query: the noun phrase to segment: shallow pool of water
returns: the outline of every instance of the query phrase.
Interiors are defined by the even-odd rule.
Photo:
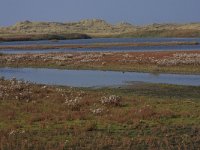
[[[178,46],[150,46],[132,47],[119,47],[101,48],[82,48],[68,49],[70,48],[64,49],[56,49],[38,50],[40,49],[34,50],[0,50],[0,53],[7,54],[25,54],[30,53],[28,54],[46,53],[50,53],[67,52],[144,52],[165,51],[185,51],[200,50],[200,45],[180,45]]]
[[[42,50],[38,49],[34,50],[0,50],[0,53],[11,54],[35,53],[42,53],[63,52],[117,52],[117,51],[121,52],[134,51],[138,52],[149,51],[181,51],[200,50],[200,44],[196,45],[186,45],[166,46],[144,46],[136,47],[132,46],[128,47],[119,47],[99,48],[76,48],[72,49],[68,48],[64,49],[54,49]],[[85,44],[106,43],[128,43],[135,42],[133,43],[142,42],[193,42],[195,41],[200,43],[200,38],[99,38],[97,39],[90,39],[70,40],[62,40],[55,43],[56,42],[46,41],[30,41],[10,42],[4,42],[0,43],[0,45],[30,45],[35,44],[39,45],[44,44],[54,44],[58,45],[67,44]]]
[[[104,87],[123,86],[127,85],[132,84],[132,82],[158,83],[172,84],[177,85],[183,85],[200,86],[200,75],[193,75],[171,74],[158,74],[144,73],[132,72],[128,72],[122,73],[124,72],[110,71],[103,71],[81,70],[67,70],[51,69],[47,69],[39,68],[41,69],[29,68],[0,68],[0,76],[4,76],[6,79],[10,79],[14,77],[17,79],[21,79],[23,80],[41,84],[55,85],[59,85],[77,87]]]
[[[5,42],[1,42],[0,45],[31,45],[38,44],[36,45],[47,44],[86,44],[103,43],[128,43],[135,42],[133,43],[142,42],[194,42],[192,41],[200,42],[200,38],[95,38],[91,39],[85,39],[67,40],[59,40],[55,42],[50,40],[46,40],[32,41],[21,41]]]

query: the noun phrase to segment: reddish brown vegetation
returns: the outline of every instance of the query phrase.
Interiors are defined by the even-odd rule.
[[[34,67],[62,68],[73,69],[94,69],[109,70],[132,71],[158,72],[167,72],[190,73],[200,73],[200,51],[177,51],[175,52],[115,52],[111,53],[107,52],[77,52],[59,53],[37,54],[28,54],[4,55],[0,55],[0,60],[1,66]]]

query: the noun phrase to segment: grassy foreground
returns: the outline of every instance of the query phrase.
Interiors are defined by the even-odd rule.
[[[198,149],[200,145],[200,87],[175,86],[171,85],[151,84],[134,84],[133,86],[113,89],[109,88],[99,89],[83,89],[64,87],[38,85],[14,80],[9,80],[0,79],[0,149],[84,149]]]

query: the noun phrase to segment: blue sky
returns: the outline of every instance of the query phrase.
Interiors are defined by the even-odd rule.
[[[82,19],[87,19],[96,18],[103,19],[110,23],[115,23],[119,22],[124,21],[139,25],[143,24],[175,22],[179,23],[196,22],[200,22],[200,0],[0,0],[0,26],[5,26],[13,24],[19,21],[29,20],[32,21],[50,21],[61,22],[78,21]]]

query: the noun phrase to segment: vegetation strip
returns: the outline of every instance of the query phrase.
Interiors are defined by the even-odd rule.
[[[171,51],[169,52],[111,52],[113,53],[107,52],[73,52],[59,53],[37,54],[0,54],[0,67],[29,67],[48,68],[71,69],[92,69],[96,70],[131,71],[145,72],[160,73],[179,73],[196,74],[200,74],[200,51]]]
[[[53,33],[55,34],[14,34],[8,35],[10,34],[2,35],[0,37],[0,42],[4,42],[21,41],[32,41],[47,40],[51,40],[52,42],[56,42],[58,40],[62,40],[79,39],[90,39],[91,37],[85,34],[74,33],[62,34],[57,34]]]

